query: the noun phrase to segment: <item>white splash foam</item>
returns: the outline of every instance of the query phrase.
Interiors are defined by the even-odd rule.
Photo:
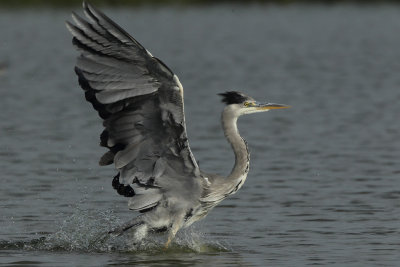
[[[135,240],[133,231],[128,231],[120,236],[115,236],[108,234],[108,231],[121,224],[121,220],[111,211],[85,210],[76,208],[75,212],[60,224],[59,230],[54,233],[47,236],[36,239],[24,244],[24,249],[35,250],[50,250],[73,251],[96,252],[108,252],[112,251],[125,252],[165,252],[164,246],[167,236],[166,234],[152,233],[138,243]],[[180,231],[173,242],[168,249],[169,251],[194,252],[200,252],[224,251],[231,250],[219,242],[211,240],[205,236],[202,232],[192,226],[192,227]]]

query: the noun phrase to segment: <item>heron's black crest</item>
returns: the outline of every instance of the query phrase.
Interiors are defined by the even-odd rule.
[[[218,95],[222,96],[222,102],[228,105],[233,104],[239,104],[245,102],[249,97],[240,92],[234,91],[227,91],[229,92],[221,93]]]

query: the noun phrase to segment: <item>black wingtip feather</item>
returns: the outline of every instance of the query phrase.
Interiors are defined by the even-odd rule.
[[[134,190],[131,186],[127,185],[127,186],[124,185],[119,182],[120,173],[118,173],[113,179],[112,183],[112,187],[118,192],[118,194],[122,195],[126,197],[132,197],[135,195],[135,191]]]
[[[119,143],[115,144],[113,147],[109,147],[110,150],[115,154],[119,151],[124,150],[126,147],[126,145]]]
[[[104,147],[108,147],[107,143],[109,136],[109,134],[107,130],[105,130],[101,133],[100,138],[100,145]]]
[[[81,88],[86,91],[93,91],[93,90],[90,86],[88,81],[87,80],[84,76],[82,71],[77,67],[75,67],[75,73],[76,73],[78,77],[78,81]],[[90,99],[86,98],[87,101],[90,101],[88,100]]]
[[[96,92],[90,85],[88,81],[84,76],[83,71],[77,67],[75,67],[75,73],[77,74],[80,87],[85,91],[85,99],[92,104],[93,108],[97,111],[99,115],[102,119],[106,119],[112,114],[106,110],[105,106],[98,102],[95,96]]]

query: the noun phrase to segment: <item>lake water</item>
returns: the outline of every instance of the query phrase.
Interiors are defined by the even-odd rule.
[[[232,166],[234,158],[220,128],[220,113],[223,107],[217,93],[229,90],[240,90],[261,101],[289,104],[293,108],[243,117],[239,121],[240,132],[248,141],[252,155],[249,177],[240,191],[224,201],[210,213],[206,219],[179,233],[175,243],[166,251],[161,248],[166,236],[152,236],[139,247],[132,245],[130,236],[110,237],[105,232],[136,215],[128,210],[126,200],[112,189],[111,183],[115,170],[111,167],[99,167],[96,162],[105,150],[97,145],[102,128],[100,120],[85,99],[72,70],[77,52],[72,48],[70,35],[63,24],[72,9],[81,12],[80,7],[68,9],[0,9],[0,108],[0,168],[1,172],[0,201],[0,265],[7,266],[290,266],[317,265],[356,266],[398,266],[400,262],[400,26],[400,7],[395,5],[362,6],[348,5],[290,5],[286,6],[260,5],[219,5],[211,7],[106,8],[105,12],[125,28],[149,50],[176,72],[184,86],[187,126],[191,147],[201,168],[209,172],[228,173]]]

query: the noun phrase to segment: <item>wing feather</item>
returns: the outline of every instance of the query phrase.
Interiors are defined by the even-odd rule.
[[[97,93],[96,92],[96,97],[99,102],[103,104],[107,104],[114,103],[118,101],[137,96],[148,94],[150,94],[154,92],[158,89],[155,84],[144,84],[138,85],[132,84],[132,90],[126,90],[122,89],[114,90],[106,90],[106,86],[103,86],[101,90],[105,90]],[[91,83],[88,84],[92,85]]]
[[[175,179],[173,185],[177,182],[186,183],[201,175],[190,149],[186,133],[183,106],[183,89],[176,75],[160,60],[154,57],[138,42],[124,30],[100,11],[84,2],[83,6],[87,21],[73,12],[72,17],[75,24],[67,22],[66,26],[73,36],[73,43],[80,53],[76,63],[75,71],[79,79],[79,83],[84,90],[86,98],[98,112],[103,121],[104,130],[100,137],[102,145],[110,149],[100,159],[100,165],[106,165],[114,163],[119,172],[113,181],[113,187],[122,195],[132,197],[129,203],[130,208],[136,210],[144,210],[156,205],[162,197],[163,192],[168,192],[173,187],[162,179]]]
[[[115,166],[117,169],[121,169],[127,165],[137,157],[140,152],[141,148],[140,144],[142,143],[140,142],[136,143],[133,143],[129,145],[123,150],[118,151],[114,158]]]

